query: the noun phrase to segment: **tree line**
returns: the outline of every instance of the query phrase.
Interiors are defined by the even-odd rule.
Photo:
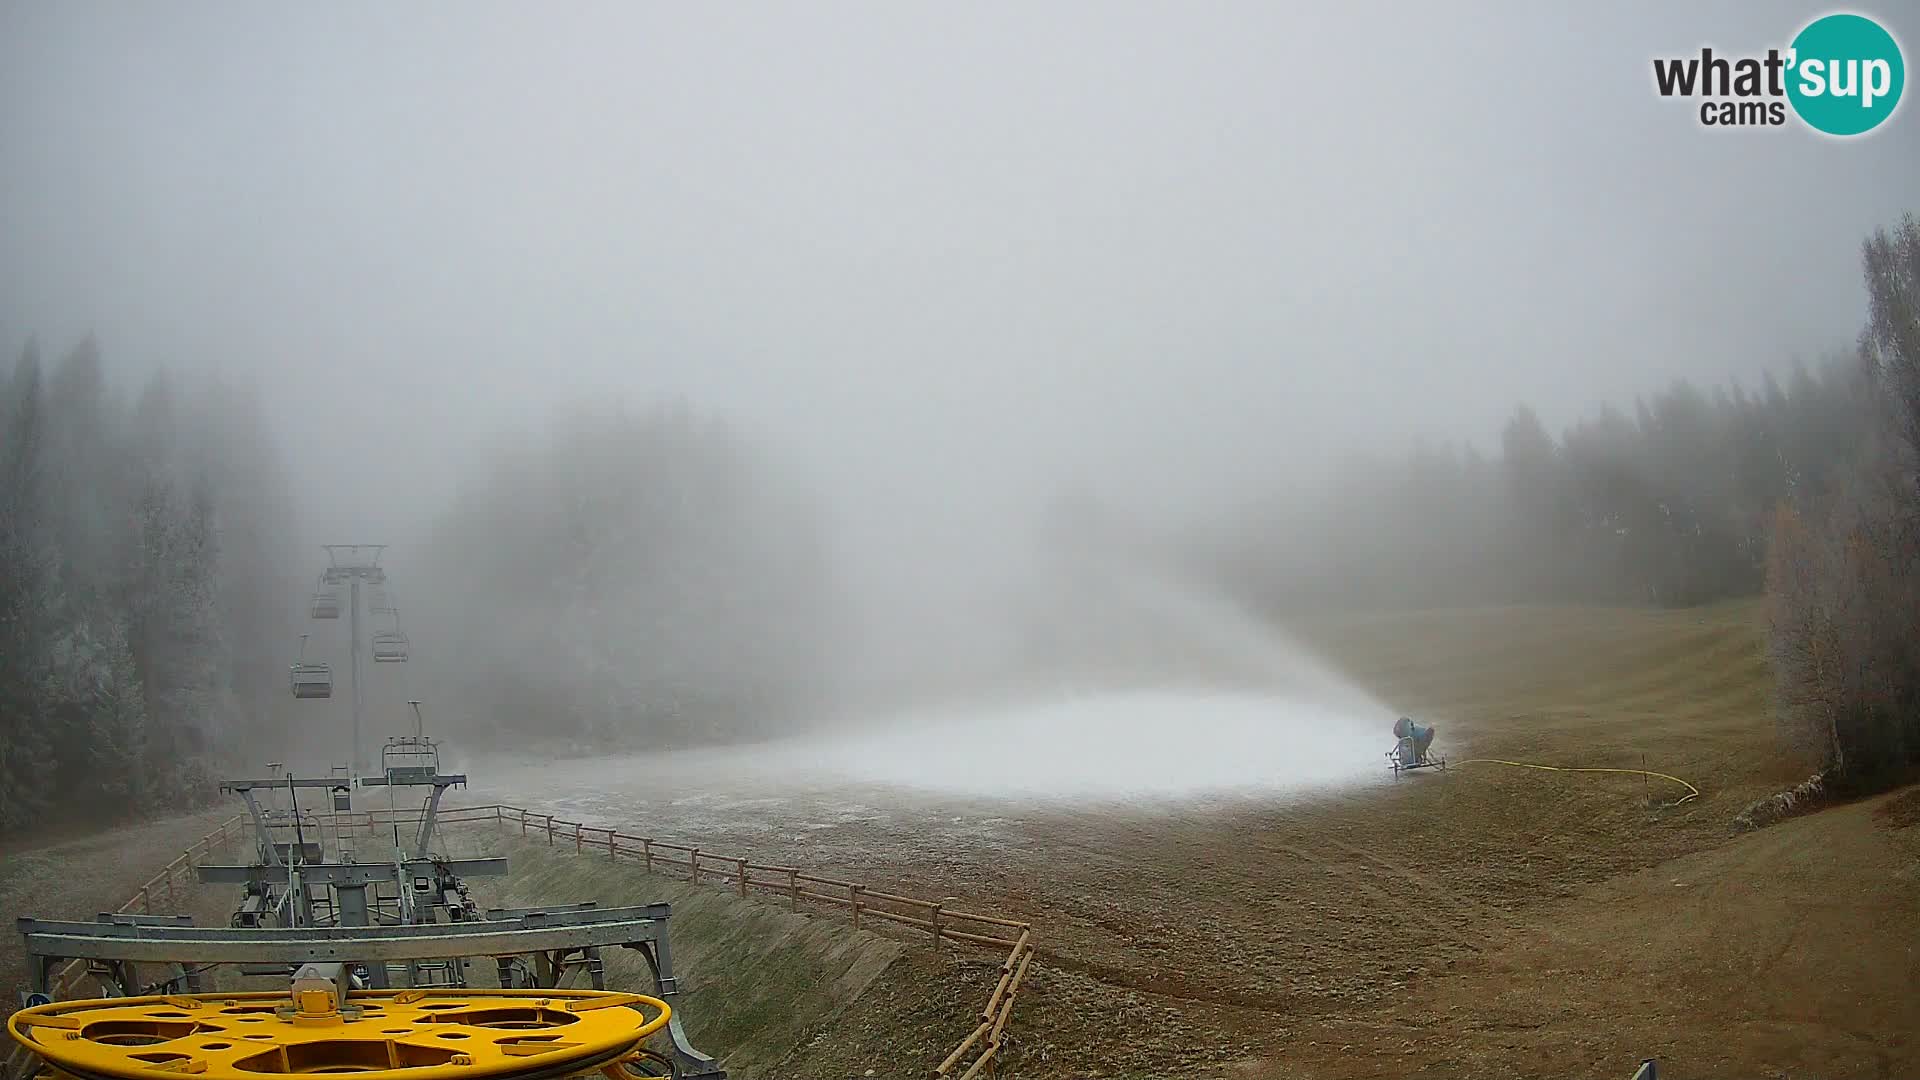
[[[1775,512],[1768,570],[1770,653],[1778,681],[1779,715],[1789,739],[1821,756],[1821,782],[1839,790],[1872,788],[1909,775],[1920,762],[1920,220],[1910,214],[1893,230],[1879,230],[1864,243],[1863,260],[1870,318],[1860,337],[1854,369],[1867,406],[1860,422],[1862,451],[1852,469],[1820,489],[1797,492]]]
[[[1849,471],[1863,452],[1869,394],[1856,363],[1832,359],[1810,367],[1795,364],[1784,383],[1767,373],[1752,390],[1737,383],[1705,389],[1684,380],[1634,403],[1631,413],[1607,406],[1554,436],[1533,408],[1520,406],[1505,425],[1497,454],[1488,456],[1471,445],[1422,445],[1401,457],[1353,456],[1338,464],[1323,489],[1297,492],[1201,538],[1185,556],[1218,580],[1269,608],[1568,602],[1687,606],[1761,592],[1774,510],[1784,500],[1818,496]]]
[[[833,669],[829,652],[836,615],[831,562],[817,509],[747,437],[718,420],[674,406],[646,410],[588,409],[557,416],[545,437],[515,438],[475,471],[420,553],[417,595],[430,598],[414,624],[452,664],[425,668],[430,690],[467,743],[543,743],[553,750],[717,742],[790,729],[824,701]]]
[[[1190,568],[1269,609],[1551,602],[1684,606],[1765,595],[1769,614],[1767,646],[1776,676],[1779,720],[1790,742],[1819,756],[1824,775],[1845,786],[1872,786],[1920,765],[1920,222],[1911,215],[1866,240],[1862,257],[1870,317],[1855,349],[1750,389],[1736,384],[1705,390],[1683,381],[1635,403],[1631,413],[1606,407],[1554,436],[1532,408],[1520,407],[1505,426],[1496,456],[1467,447],[1423,447],[1402,458],[1350,458],[1319,491],[1296,492],[1177,549]]]
[[[243,389],[206,378],[154,377],[129,401],[108,385],[97,345],[89,338],[47,370],[32,343],[0,386],[0,832],[57,819],[107,820],[203,800],[209,793],[212,764],[257,733],[267,695],[282,690],[287,584],[278,572],[288,509],[259,404]]]

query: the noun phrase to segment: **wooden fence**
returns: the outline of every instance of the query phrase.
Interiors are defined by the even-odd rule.
[[[977,1054],[959,1075],[960,1080],[971,1080],[996,1061],[1011,1013],[1034,953],[1030,923],[949,908],[943,903],[872,889],[861,883],[810,873],[797,867],[755,863],[749,859],[706,851],[697,846],[631,835],[505,804],[440,809],[438,824],[490,821],[503,829],[516,826],[523,837],[544,838],[550,847],[571,846],[574,852],[637,861],[649,872],[687,876],[688,881],[729,887],[743,898],[756,891],[782,896],[796,912],[803,901],[847,912],[857,930],[867,918],[925,931],[936,954],[947,942],[1006,950],[997,983],[971,1032],[931,1074],[937,1078],[949,1077],[970,1054]],[[196,861],[242,832],[243,817],[234,816],[171,861],[118,909],[122,914],[167,911],[175,898],[175,878],[183,871],[190,886]],[[419,823],[420,810],[374,810],[362,812],[309,814],[307,820],[356,831]],[[77,960],[65,966],[51,982],[55,998],[68,996],[84,976],[86,966]],[[6,1061],[8,1076],[20,1076],[28,1054],[18,1044]]]

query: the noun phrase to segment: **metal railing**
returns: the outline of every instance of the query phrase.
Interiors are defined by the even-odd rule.
[[[936,953],[948,942],[1006,950],[996,985],[971,1032],[930,1074],[938,1079],[950,1076],[971,1053],[976,1055],[959,1074],[960,1080],[972,1080],[996,1061],[1014,1005],[1033,958],[1034,947],[1031,923],[951,908],[940,902],[870,888],[865,884],[784,865],[757,863],[747,858],[710,852],[696,845],[627,834],[506,804],[440,810],[438,820],[443,823],[492,819],[502,827],[517,825],[523,838],[541,837],[552,847],[571,846],[577,855],[605,853],[608,858],[638,860],[646,871],[674,875],[685,873],[690,882],[727,886],[743,898],[755,890],[784,897],[795,912],[803,901],[847,912],[857,930],[865,919],[876,919],[926,932]],[[418,820],[419,811],[367,811],[368,827]]]
[[[950,908],[944,903],[873,889],[858,882],[706,851],[702,847],[627,834],[505,804],[440,809],[436,819],[439,824],[490,821],[503,828],[517,823],[522,837],[543,836],[551,847],[570,845],[578,855],[605,853],[608,859],[638,861],[646,871],[674,875],[684,872],[692,883],[728,886],[743,898],[755,890],[785,897],[796,912],[803,901],[848,912],[856,930],[866,918],[926,931],[937,954],[946,942],[1006,950],[998,981],[970,1033],[930,1075],[946,1079],[973,1053],[959,1079],[971,1080],[996,1061],[1014,1004],[1033,958],[1034,948],[1030,923]],[[156,900],[164,909],[176,900],[176,877],[184,870],[191,885],[195,863],[242,832],[242,816],[227,819],[146,882],[117,911],[152,914]],[[382,826],[419,821],[419,809],[310,814],[338,828],[376,830]],[[85,963],[74,960],[48,982],[56,997],[68,996],[85,974]],[[5,1062],[9,1077],[25,1076],[33,1055],[17,1044]]]

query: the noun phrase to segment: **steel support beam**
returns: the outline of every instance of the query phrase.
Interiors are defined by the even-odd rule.
[[[301,879],[309,886],[355,887],[375,882],[399,882],[410,886],[412,878],[423,877],[438,880],[442,872],[457,877],[502,876],[508,874],[508,860],[502,856],[466,860],[412,860],[403,864],[345,863],[304,863],[299,868]],[[283,883],[287,876],[284,870],[254,865],[210,864],[196,867],[199,880],[206,884]]]
[[[658,942],[665,938],[666,904],[592,912],[560,913],[497,921],[364,927],[236,929],[46,921],[23,917],[16,920],[30,956],[177,963],[260,963],[289,964],[341,960],[372,963],[394,960],[510,955]]]

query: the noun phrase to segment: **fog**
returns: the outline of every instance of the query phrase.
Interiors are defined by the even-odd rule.
[[[971,700],[871,714],[853,730],[770,743],[743,765],[779,777],[841,777],[865,783],[901,785],[974,797],[1099,799],[1181,798],[1223,792],[1271,794],[1324,788],[1378,772],[1395,712],[1289,638],[1200,590],[1171,583],[1129,564],[1099,594],[1130,600],[1127,612],[1062,604],[1077,625],[1103,623],[1109,634],[1076,657],[1044,656],[1042,668],[1058,682],[997,701]]]
[[[1651,56],[1782,43],[1809,15],[1795,4],[1462,7],[990,3],[943,10],[861,3],[748,11],[647,5],[433,5],[11,4],[0,10],[0,345],[98,338],[107,363],[131,381],[158,367],[225,372],[260,389],[294,506],[290,625],[326,542],[386,542],[408,618],[424,620],[416,664],[367,676],[383,716],[423,692],[457,709],[492,647],[562,681],[657,652],[714,609],[713,640],[779,621],[755,646],[831,675],[805,679],[809,706],[848,718],[905,682],[988,691],[1083,679],[1110,704],[1020,704],[993,724],[1054,730],[1063,753],[1106,730],[1151,732],[1163,693],[1251,693],[1195,701],[1221,746],[1238,745],[1259,694],[1382,728],[1381,706],[1238,632],[1196,630],[1250,617],[1167,566],[1158,546],[1256,505],[1282,507],[1274,549],[1317,525],[1289,493],[1323,485],[1342,455],[1453,440],[1493,449],[1518,402],[1558,426],[1684,377],[1710,386],[1846,347],[1860,328],[1859,239],[1908,207],[1920,137],[1910,106],[1874,136],[1844,142],[1789,129],[1710,131],[1651,89]],[[699,543],[807,531],[830,573],[781,564],[746,596],[685,600],[686,618],[644,626],[588,602],[639,573],[623,563],[572,578],[565,530],[527,538],[516,563],[448,558],[512,517],[453,517],[453,506],[573,431],[581,407],[652,409],[665,403],[723,422],[751,449],[755,509]],[[946,718],[926,745],[863,744],[869,773],[953,750]],[[1055,678],[1033,676],[1031,631],[1042,623],[1083,644]],[[1046,533],[1063,497],[1104,507],[1105,523]],[[604,499],[634,470],[618,456],[594,464]],[[1261,750],[1193,766],[1264,769]],[[453,647],[454,630],[484,623],[501,634]],[[1094,585],[1063,586],[1087,558],[1103,566]],[[517,598],[484,618],[472,595]],[[806,504],[806,530],[768,507]]]
[[[1568,414],[1685,374],[1713,380],[1848,341],[1858,329],[1857,242],[1904,207],[1920,130],[1908,122],[1852,144],[1786,131],[1709,133],[1651,93],[1647,58],[1711,41],[1730,50],[1778,39],[1806,15],[1795,4],[1611,5],[1569,21],[1559,11],[1233,6],[1176,15],[1157,5],[983,5],[944,14],[875,4],[745,15],[646,5],[584,6],[568,20],[517,5],[133,6],[9,5],[0,101],[10,165],[0,215],[5,333],[64,342],[92,328],[122,362],[220,365],[270,378],[316,524],[327,536],[394,531],[396,514],[433,505],[473,444],[497,425],[585,395],[680,396],[764,423],[849,490],[931,513],[1002,491],[1016,476],[1093,475],[1160,504],[1220,495],[1282,457],[1412,430],[1487,436],[1516,400]]]
[[[600,793],[599,809],[645,791],[664,777],[700,777],[699,782],[667,784],[661,794],[753,815],[755,800],[818,800],[824,793],[846,788],[893,803],[904,793],[1029,804],[1101,802],[1153,807],[1221,795],[1263,798],[1312,795],[1384,777],[1383,753],[1393,742],[1384,725],[1365,731],[1358,715],[1311,702],[1247,695],[1161,692],[1119,694],[891,716],[886,727],[701,750],[683,750],[569,764],[556,771],[523,768],[526,759],[483,758],[464,764],[488,791],[536,790],[567,799]]]

